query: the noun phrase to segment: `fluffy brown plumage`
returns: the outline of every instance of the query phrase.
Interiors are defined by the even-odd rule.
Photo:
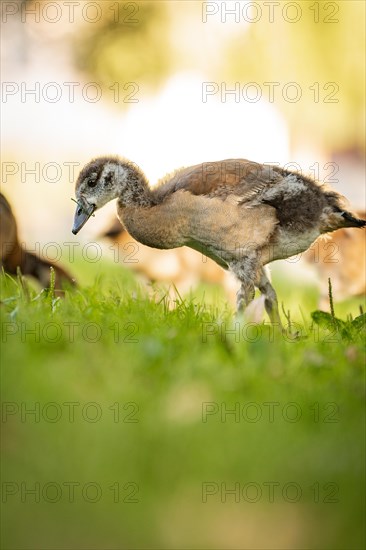
[[[129,233],[138,241],[151,247],[165,249],[188,246],[205,254],[225,269],[231,269],[241,282],[241,288],[238,294],[238,309],[243,310],[253,298],[255,286],[265,295],[266,309],[272,321],[280,324],[276,294],[265,273],[264,266],[274,260],[288,257],[306,250],[319,235],[344,227],[363,227],[366,223],[345,210],[342,196],[299,174],[273,166],[259,164],[241,159],[230,159],[219,162],[205,163],[182,169],[162,180],[154,189],[150,188],[145,176],[137,166],[130,162],[116,157],[103,157],[92,161],[83,168],[76,183],[76,195],[78,203],[73,232],[77,233],[93,212],[114,198],[118,198],[117,207],[118,217]]]

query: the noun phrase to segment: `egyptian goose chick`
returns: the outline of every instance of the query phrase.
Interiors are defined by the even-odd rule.
[[[286,258],[306,250],[319,235],[344,227],[364,227],[366,223],[345,210],[339,194],[318,184],[311,179],[275,166],[259,164],[241,159],[230,159],[217,162],[205,163],[182,169],[164,178],[157,187],[151,189],[144,174],[134,163],[118,157],[100,157],[89,162],[81,171],[76,183],[77,208],[72,232],[76,235],[94,212],[111,200],[117,198],[117,214],[122,224],[137,241],[154,248],[165,249],[188,246],[205,254],[225,269],[231,269],[242,284],[237,296],[238,311],[242,311],[254,297],[256,287],[264,294],[266,310],[272,322],[280,324],[276,294],[264,270],[264,266],[274,260]]]
[[[0,231],[0,264],[6,272],[12,275],[16,274],[19,267],[23,275],[30,275],[37,279],[44,288],[50,287],[50,267],[54,267],[55,279],[55,288],[60,289],[63,283],[74,284],[76,283],[67,272],[59,266],[36,255],[27,251],[19,242],[17,226],[16,220],[9,204],[4,195],[0,194],[0,212],[1,216]]]

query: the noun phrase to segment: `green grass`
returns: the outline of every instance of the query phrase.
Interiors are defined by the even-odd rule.
[[[335,313],[344,323],[321,318],[314,324],[310,312],[316,308],[317,290],[275,279],[280,298],[296,324],[285,336],[265,324],[253,328],[233,319],[230,309],[225,309],[222,295],[207,288],[200,288],[195,298],[177,299],[176,309],[170,310],[164,297],[157,303],[147,297],[130,273],[111,265],[88,266],[77,266],[83,286],[58,299],[50,292],[40,292],[2,275],[2,490],[2,549],[238,548],[355,549],[364,547],[365,507],[364,325],[361,318],[353,326],[346,315],[358,316],[358,300],[335,305]],[[72,496],[69,483],[76,483]],[[36,488],[36,495],[24,492]],[[35,409],[33,416],[25,409]]]

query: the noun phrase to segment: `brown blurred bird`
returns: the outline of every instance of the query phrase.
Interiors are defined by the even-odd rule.
[[[344,228],[324,238],[319,238],[309,250],[305,253],[304,257],[306,261],[313,264],[319,276],[321,283],[321,291],[319,305],[321,309],[329,309],[328,284],[327,282],[330,277],[332,283],[333,297],[336,300],[342,300],[350,297],[365,296],[366,292],[366,231],[356,232],[348,228]],[[358,218],[366,218],[366,211],[355,212]]]
[[[117,157],[100,157],[89,162],[81,171],[76,183],[77,208],[72,232],[76,234],[96,210],[117,197],[117,213],[122,224],[137,241],[154,248],[166,249],[188,246],[208,256],[225,269],[230,269],[240,281],[241,287],[237,296],[238,311],[242,311],[253,300],[256,286],[265,297],[265,308],[272,322],[280,324],[276,294],[263,267],[273,260],[286,258],[306,250],[319,235],[344,227],[364,227],[366,222],[355,217],[345,209],[341,195],[297,173],[274,166],[259,164],[241,159],[230,159],[219,162],[205,163],[181,169],[163,179],[157,187],[151,189],[144,174],[134,163]]]
[[[55,275],[55,288],[60,290],[63,283],[74,284],[76,283],[67,272],[59,266],[36,255],[27,251],[19,242],[17,226],[16,220],[9,204],[3,194],[0,194],[0,264],[6,272],[12,275],[17,274],[18,267],[23,275],[30,275],[37,279],[44,288],[50,287],[50,267],[53,267]]]
[[[179,295],[184,295],[200,283],[220,284],[223,288],[229,301],[234,305],[237,285],[231,273],[220,268],[214,261],[187,247],[168,250],[157,250],[137,242],[124,228],[116,217],[109,227],[100,237],[109,239],[113,243],[115,260],[131,270],[147,282],[154,283],[169,284],[167,294],[173,303],[176,298],[176,289]]]

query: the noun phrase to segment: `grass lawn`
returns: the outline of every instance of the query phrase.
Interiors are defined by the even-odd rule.
[[[76,266],[83,285],[59,300],[49,292],[39,292],[3,275],[1,279],[2,352],[1,357],[2,427],[2,548],[9,549],[255,549],[359,549],[365,546],[365,496],[364,319],[346,322],[348,313],[357,318],[359,299],[336,305],[336,316],[345,322],[310,315],[316,309],[317,289],[276,276],[273,282],[294,324],[284,336],[265,323],[256,327],[234,320],[219,291],[201,287],[195,297],[177,301],[177,307],[171,311],[163,298],[159,304],[148,298],[130,273],[114,265],[80,265]]]

